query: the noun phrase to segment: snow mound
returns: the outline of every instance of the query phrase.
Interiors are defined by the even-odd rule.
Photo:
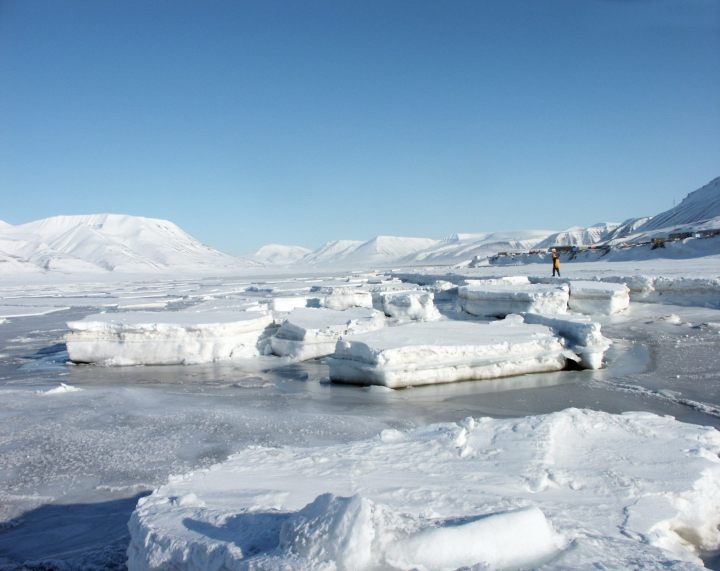
[[[486,317],[503,317],[510,314],[530,312],[539,313],[566,313],[570,293],[566,284],[557,285],[539,284],[485,282],[480,281],[458,288],[458,302],[462,310],[472,315]]]
[[[43,391],[36,391],[36,393],[41,395],[48,396],[53,395],[64,394],[74,392],[79,392],[83,390],[83,389],[70,385],[64,383],[60,383],[60,385],[54,388]]]
[[[328,355],[334,352],[337,340],[342,336],[376,330],[385,326],[385,319],[383,314],[373,309],[361,308],[356,308],[340,311],[322,308],[300,308],[292,311],[286,318],[280,328],[270,340],[273,352],[279,356],[285,356],[300,360],[306,360]]]
[[[406,432],[386,430],[375,439],[327,447],[250,447],[215,466],[174,478],[138,503],[129,523],[128,567],[131,571],[179,568],[190,570],[223,569],[387,569],[526,568],[693,569],[702,564],[698,553],[720,548],[720,433],[713,428],[687,424],[649,413],[612,414],[570,408],[561,412],[518,419],[469,418],[459,423],[433,425]]]
[[[78,363],[93,363],[111,366],[184,364],[204,363],[235,358],[249,358],[264,352],[269,328],[273,322],[271,315],[260,312],[233,312],[219,311],[198,312],[189,310],[176,312],[134,312],[90,315],[84,320],[68,322],[69,332],[66,336],[67,349],[71,360]]]
[[[567,341],[572,351],[580,357],[580,364],[583,368],[592,369],[598,369],[602,367],[604,354],[611,345],[611,341],[602,335],[600,324],[585,316],[557,315],[547,315],[532,313],[527,313],[523,315],[524,323],[544,325],[550,328]]]
[[[626,285],[613,283],[592,281],[569,281],[570,290],[569,309],[581,313],[611,315],[627,309],[630,302],[629,289]]]
[[[537,325],[527,325],[512,319],[488,324],[482,324],[463,321],[419,322],[343,338],[338,341],[333,356],[327,359],[330,369],[330,379],[336,382],[366,385],[374,384],[395,388],[469,380],[479,380],[537,372],[557,371],[564,368],[567,358],[575,358],[549,328]]]

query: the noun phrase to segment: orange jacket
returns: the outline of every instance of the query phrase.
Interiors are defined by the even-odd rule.
[[[559,269],[560,265],[559,256],[555,255],[553,255],[552,259],[552,263],[554,268]]]

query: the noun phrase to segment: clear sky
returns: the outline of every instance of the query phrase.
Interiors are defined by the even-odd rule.
[[[232,253],[246,253],[267,242],[318,246],[330,238],[367,239],[377,234],[441,237],[453,233],[525,228],[558,229],[657,213],[720,174],[720,0],[351,0],[304,1],[0,0],[0,219],[15,224],[57,214],[116,212],[170,219],[206,243]]]

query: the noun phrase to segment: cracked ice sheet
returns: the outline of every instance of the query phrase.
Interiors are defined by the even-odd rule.
[[[405,432],[388,429],[372,440],[321,448],[248,448],[216,466],[175,477],[139,503],[130,521],[129,569],[159,569],[180,565],[185,569],[205,569],[223,563],[225,568],[342,569],[397,568],[453,569],[459,565],[486,565],[493,568],[547,564],[548,568],[631,567],[690,569],[702,564],[698,552],[720,548],[720,433],[712,428],[680,423],[672,418],[637,412],[618,415],[579,409],[568,409],[551,414],[513,419],[468,418],[461,422],[434,425]],[[523,541],[538,548],[536,561],[498,560],[499,547],[480,554],[473,546],[505,532],[504,517],[530,507],[537,511],[517,521]],[[407,546],[430,541],[433,548],[422,553]],[[456,543],[452,553],[441,550],[446,534]],[[503,516],[485,521],[488,531],[473,526],[491,513]],[[325,531],[313,535],[314,524]]]

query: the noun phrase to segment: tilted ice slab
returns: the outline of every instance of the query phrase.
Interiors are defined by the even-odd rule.
[[[385,327],[385,316],[380,312],[373,309],[355,308],[340,311],[323,308],[300,308],[292,311],[286,318],[277,332],[270,340],[273,352],[277,355],[302,360],[311,359],[332,354],[338,339],[342,336],[376,330]]]
[[[473,315],[487,317],[503,317],[508,314],[528,312],[541,313],[566,313],[569,295],[567,285],[555,285],[514,283],[484,283],[480,281],[458,288],[458,301],[462,310]]]
[[[628,309],[630,301],[629,289],[625,284],[609,283],[593,281],[571,281],[569,285],[570,289],[570,296],[568,304],[570,309],[581,313],[610,315]]]
[[[269,314],[258,312],[199,312],[189,310],[177,312],[137,312],[96,314],[79,321],[67,322],[70,332],[65,336],[70,360],[81,363],[94,363],[113,366],[136,365],[193,364],[236,358],[246,358],[256,356],[262,352],[268,327],[274,322]]]
[[[442,318],[434,303],[434,295],[432,292],[419,290],[405,290],[401,291],[378,292],[378,294],[383,312],[388,316],[403,321],[433,321]]]
[[[353,307],[359,307],[372,308],[372,293],[353,287],[313,286],[310,291],[314,295],[319,297],[321,305],[330,309],[339,310],[347,309]]]
[[[129,522],[128,568],[132,571],[170,569],[202,570],[213,569],[427,569],[485,568],[610,569],[698,569],[700,552],[720,548],[720,431],[648,413],[611,414],[587,410],[570,409],[550,414],[516,419],[467,418],[463,422],[434,425],[405,432],[386,430],[371,440],[325,447],[277,448],[253,446],[210,468],[171,478],[168,483],[140,501]]]
[[[567,358],[578,358],[565,348],[562,342],[549,328],[510,320],[484,324],[462,321],[420,322],[408,324],[368,333],[346,337],[338,341],[333,356],[328,359],[331,381],[367,385],[381,385],[394,388],[469,380],[479,380],[537,372],[557,371],[564,368]]]
[[[570,349],[580,357],[580,364],[583,368],[592,369],[598,369],[602,367],[604,354],[610,346],[612,342],[601,334],[601,324],[585,316],[569,315],[554,315],[527,313],[522,315],[525,323],[543,325],[549,327],[568,342]]]

